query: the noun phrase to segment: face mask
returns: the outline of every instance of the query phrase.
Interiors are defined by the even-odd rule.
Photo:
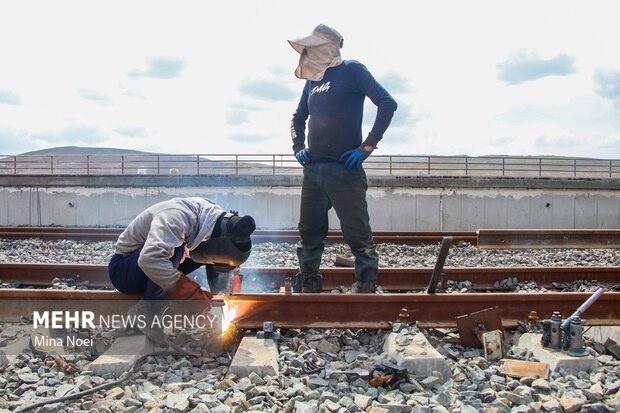
[[[325,72],[328,68],[340,65],[342,61],[340,54],[340,50],[339,46],[330,43],[318,46],[305,47],[301,54],[299,64],[295,71],[296,77],[309,80],[316,81],[322,80]]]

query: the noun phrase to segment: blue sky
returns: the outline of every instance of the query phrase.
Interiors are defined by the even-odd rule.
[[[121,148],[169,153],[291,153],[290,120],[298,102],[304,83],[292,75],[299,57],[285,40],[305,36],[318,22],[333,26],[344,36],[343,58],[362,61],[398,102],[400,108],[375,154],[554,155],[620,158],[620,3],[615,1],[514,1],[444,1],[440,2],[390,1],[382,3],[363,1],[314,1],[312,9],[299,7],[285,1],[206,2],[202,1],[139,1],[125,2],[42,1],[0,2],[0,154],[14,154],[51,147],[71,145]],[[374,106],[367,101],[364,122],[365,134],[374,121]]]

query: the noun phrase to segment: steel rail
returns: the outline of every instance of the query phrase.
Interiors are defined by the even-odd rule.
[[[0,227],[0,238],[22,239],[27,238],[37,238],[51,240],[67,239],[99,241],[116,240],[124,228],[99,228],[77,227]],[[463,241],[475,244],[477,235],[475,231],[377,231],[373,233],[374,243],[390,243],[416,245],[423,244],[432,244],[440,242],[444,236],[453,236],[455,246],[459,241]],[[253,242],[286,241],[297,242],[300,234],[295,230],[258,230],[253,233],[252,238]],[[326,238],[326,242],[343,242],[343,237],[341,231],[329,231]]]
[[[126,314],[128,309],[141,298],[141,295],[128,295],[115,291],[67,290],[19,289],[0,289],[0,322],[21,322],[23,318],[32,319],[35,311],[41,312],[46,311],[92,311],[102,315]]]
[[[554,311],[569,315],[590,297],[591,293],[548,293],[528,294],[508,293],[476,294],[246,294],[232,294],[227,302],[237,328],[248,329],[261,328],[264,321],[272,321],[277,328],[357,328],[386,329],[404,311],[410,315],[408,321],[417,321],[420,327],[456,327],[455,317],[496,306],[500,308],[502,322],[505,327],[515,327],[518,321],[526,321],[530,311],[537,311],[540,318],[549,318]],[[140,297],[135,295],[127,295],[114,291],[2,289],[0,293],[0,322],[19,322],[23,317],[32,318],[33,312],[54,309],[65,311],[95,311],[99,313],[122,313]],[[620,325],[620,293],[604,293],[583,315],[589,325]]]
[[[272,321],[275,326],[283,328],[389,328],[389,322],[397,320],[404,309],[410,316],[409,321],[416,320],[421,327],[456,327],[455,317],[496,306],[499,306],[503,325],[507,327],[515,327],[519,321],[525,321],[532,310],[537,312],[540,318],[549,318],[555,310],[563,314],[570,314],[592,295],[589,293],[548,293],[528,294],[508,293],[486,294],[471,294],[315,294],[236,294],[231,298],[230,305],[236,315],[236,325],[241,328],[261,328],[263,321]],[[620,321],[620,293],[606,293],[583,315],[589,325],[618,325]]]
[[[492,229],[479,229],[477,235],[477,246],[480,248],[493,248],[497,249],[510,248],[620,248],[620,230],[563,229],[534,229],[514,230]]]
[[[620,285],[620,266],[571,266],[569,267],[444,267],[442,272],[446,275],[446,279],[460,282],[468,280],[474,284],[474,288],[483,289],[493,289],[495,283],[508,278],[516,278],[522,282],[535,281],[538,285],[549,287],[554,283],[568,283],[579,280],[604,282],[613,285]],[[108,275],[107,265],[82,264],[1,263],[0,263],[0,281],[5,282],[16,281],[24,285],[35,286],[51,286],[54,278],[59,278],[62,282],[71,277],[78,287],[86,283],[89,287],[112,288]],[[386,290],[420,290],[428,287],[433,268],[380,268],[376,283]],[[297,272],[296,267],[242,267],[240,271],[243,275],[243,291],[251,291],[278,290],[284,283],[285,279],[293,277]],[[349,286],[355,281],[354,268],[338,267],[325,267],[321,269],[324,278],[323,289],[328,290],[337,289],[343,286]]]
[[[441,242],[443,237],[452,236],[454,246],[463,241],[468,242],[482,248],[620,248],[620,230],[576,229],[481,229],[477,231],[374,231],[373,238],[376,243],[391,243],[416,245],[423,244],[435,244]],[[101,240],[116,240],[123,228],[54,227],[0,227],[0,238],[35,238],[55,240],[62,239]],[[298,234],[297,230],[256,230],[252,236],[253,242],[282,241],[298,241]],[[343,242],[341,231],[329,231],[326,238],[326,242]]]

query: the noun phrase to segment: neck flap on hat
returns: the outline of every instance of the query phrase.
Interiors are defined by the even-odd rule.
[[[317,46],[309,46],[305,47],[301,54],[298,66],[295,71],[295,76],[301,79],[305,79],[314,81],[318,81],[322,80],[325,72],[328,68],[340,65],[342,63],[342,59],[340,55],[340,47],[331,43],[326,44]]]

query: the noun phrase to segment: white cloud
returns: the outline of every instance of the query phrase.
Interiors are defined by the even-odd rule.
[[[130,77],[140,78],[141,77],[149,77],[163,79],[172,79],[180,76],[182,71],[186,69],[187,65],[186,59],[177,57],[149,57],[145,60],[148,66],[146,69],[132,69],[126,74]]]
[[[540,57],[538,51],[534,50],[526,50],[522,49],[516,55],[497,65],[500,71],[498,78],[512,85],[535,80],[550,76],[557,75],[561,76],[568,75],[578,72],[575,66],[576,58],[565,54],[559,54],[553,57],[546,59]]]
[[[84,99],[96,102],[97,103],[104,104],[108,104],[109,100],[107,96],[103,94],[90,89],[80,89],[78,92],[80,96]]]
[[[20,97],[15,93],[9,90],[0,90],[0,103],[14,105],[20,105],[22,102]]]

